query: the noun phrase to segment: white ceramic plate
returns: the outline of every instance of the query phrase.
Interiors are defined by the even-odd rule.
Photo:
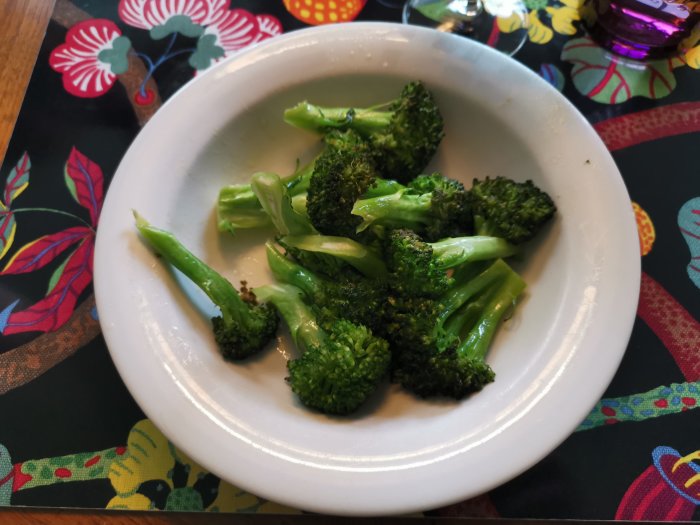
[[[567,100],[523,65],[469,40],[416,27],[379,23],[354,23],[296,31],[244,52],[204,73],[171,98],[145,127],[126,154],[109,188],[98,231],[95,261],[95,287],[102,329],[114,361],[128,388],[148,416],[178,446],[204,467],[254,494],[309,511],[351,515],[380,515],[429,509],[477,495],[504,482],[536,463],[570,434],[598,400],[614,374],[628,342],[637,305],[640,264],[637,235],[629,198],[616,166],[595,132]],[[244,180],[259,169],[291,174],[297,158],[310,159],[318,139],[282,123],[282,110],[305,98],[323,104],[362,105],[395,98],[406,80],[421,79],[433,90],[445,116],[446,137],[431,167],[469,183],[473,178],[499,174],[520,180],[532,179],[552,195],[561,213],[518,269],[530,285],[527,298],[496,339],[488,358],[497,374],[496,382],[460,403],[419,401],[388,384],[355,418],[338,420],[309,412],[297,403],[284,381],[286,360],[294,351],[283,334],[275,348],[244,364],[226,364],[215,349],[208,318],[215,313],[200,293],[181,278],[177,282],[136,236],[131,210],[136,209],[153,224],[171,230],[192,250],[236,283],[243,278],[254,286],[270,281],[260,241],[272,232],[243,232],[234,239],[216,233],[213,209],[219,187]]]

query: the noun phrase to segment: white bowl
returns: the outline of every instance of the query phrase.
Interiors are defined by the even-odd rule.
[[[257,495],[308,511],[350,515],[380,515],[424,510],[476,496],[512,478],[543,458],[575,429],[603,393],[618,366],[631,333],[638,296],[640,265],[637,233],[628,194],[612,159],[593,129],[564,97],[519,63],[470,40],[422,28],[382,23],[354,23],[298,30],[241,53],[205,72],[170,99],[144,128],[126,154],[110,186],[99,226],[95,259],[95,289],[102,328],[113,359],[125,383],[146,414],[180,448],[216,475]],[[176,279],[138,238],[130,211],[135,208],[153,224],[174,232],[189,248],[236,283],[243,279],[255,286],[271,281],[260,242],[272,232],[242,232],[234,238],[217,234],[213,209],[219,187],[244,180],[257,170],[291,173],[298,158],[310,159],[319,139],[282,123],[282,110],[305,98],[322,104],[363,105],[395,98],[405,82],[421,78],[434,93],[445,117],[446,137],[431,167],[466,182],[489,175],[532,180],[554,196],[559,215],[518,268],[529,285],[527,297],[500,332],[488,357],[498,377],[481,392],[460,402],[422,402],[388,384],[355,418],[328,418],[300,407],[284,381],[286,359],[295,352],[284,334],[279,337],[277,347],[243,364],[224,363],[213,342],[208,317],[215,312],[201,293],[183,279]]]

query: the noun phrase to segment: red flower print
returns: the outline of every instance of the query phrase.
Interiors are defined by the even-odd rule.
[[[111,21],[104,19],[92,19],[80,22],[69,29],[64,43],[55,48],[50,54],[49,63],[52,68],[63,75],[63,85],[68,92],[79,97],[97,97],[109,90],[115,82],[117,75],[126,72],[128,65],[127,54],[131,45],[129,39],[121,35],[119,28]]]
[[[18,311],[14,311],[23,299],[18,299],[6,306],[0,313],[0,331],[4,335],[29,332],[51,332],[62,326],[72,315],[81,295],[91,283],[93,270],[93,255],[96,230],[104,197],[104,179],[101,167],[74,147],[71,151],[63,171],[63,179],[72,197],[89,214],[89,221],[73,215],[81,224],[43,235],[25,244],[16,251],[0,272],[2,276],[25,274],[54,267],[44,297]],[[28,183],[29,157],[19,165],[5,187],[5,199],[11,202]],[[50,212],[72,215],[61,210],[45,208],[36,211]],[[20,168],[26,173],[19,173]]]

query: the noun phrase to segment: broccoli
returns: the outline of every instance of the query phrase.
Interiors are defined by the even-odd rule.
[[[239,360],[250,356],[263,349],[276,333],[278,325],[278,318],[273,307],[264,303],[258,304],[253,293],[244,288],[240,295],[229,281],[207,265],[188,250],[169,232],[152,226],[143,218],[135,213],[137,229],[150,246],[170,264],[180,271],[204,292],[220,310],[220,315],[212,318],[212,323],[215,340],[224,358],[231,360]]]
[[[289,176],[280,179],[293,203],[294,209],[310,217],[322,233],[354,235],[360,219],[351,215],[352,204],[372,186],[374,194],[389,192],[390,183],[373,184],[378,173],[368,144],[356,132],[349,131],[333,131],[324,136],[324,148],[313,161]],[[227,185],[220,190],[217,205],[218,231],[234,233],[238,229],[255,228],[270,225],[269,217],[250,184]]]
[[[346,237],[317,235],[291,235],[278,238],[278,242],[303,266],[313,271],[332,277],[346,276],[350,273],[356,272],[373,279],[382,279],[387,277],[387,268],[381,256],[369,247]]]
[[[316,233],[307,216],[297,212],[294,208],[287,188],[280,177],[276,174],[268,172],[259,172],[252,175],[250,186],[260,205],[276,228],[280,235],[299,235]]]
[[[358,324],[362,324],[376,332],[381,327],[382,313],[386,299],[386,285],[380,281],[363,278],[342,277],[334,279],[324,278],[286,257],[278,251],[269,241],[266,245],[268,265],[277,281],[293,285],[304,291],[305,299],[316,308],[320,316],[332,319],[341,317]]]
[[[389,328],[394,330],[386,336],[394,345],[396,340],[393,336],[400,333],[398,341],[402,345],[395,358],[393,378],[408,390],[422,397],[447,397],[458,399],[481,389],[495,379],[495,374],[484,359],[501,322],[524,291],[525,283],[506,263],[499,259],[492,263],[476,277],[457,283],[437,299],[419,298],[408,298],[394,303]]]
[[[522,243],[533,238],[539,230],[556,213],[556,207],[550,196],[538,188],[529,180],[523,183],[519,183],[507,178],[499,176],[493,179],[487,177],[484,181],[475,180],[469,194],[473,209],[475,232],[479,235],[489,235],[504,238],[514,244]]]
[[[380,178],[378,177],[362,196],[362,198],[369,198],[378,197],[391,194],[403,188],[404,186],[396,180]]]
[[[363,219],[357,230],[362,231],[369,227],[378,225],[394,229],[412,229],[430,241],[434,241],[447,237],[467,235],[472,232],[472,215],[469,194],[461,183],[437,173],[429,175],[420,175],[407,186],[403,186],[393,193],[357,200],[351,212]]]
[[[257,198],[248,184],[224,186],[219,193],[216,210],[217,214],[217,226],[219,231],[233,233],[238,229],[243,229],[263,227],[270,225],[270,217],[262,208]]]
[[[413,230],[399,229],[390,232],[385,245],[385,260],[390,273],[391,286],[394,292],[404,295],[435,297],[446,291],[453,281],[447,271],[468,262],[508,257],[516,253],[516,248],[503,239],[483,236],[471,236],[447,238],[433,243],[426,243]]]
[[[351,214],[354,203],[371,187],[378,175],[369,145],[352,130],[343,132],[333,131],[326,138],[326,147],[320,156],[316,159],[307,192],[306,210],[313,225],[321,234],[354,237],[361,219]]]
[[[359,279],[364,276],[356,268],[346,261],[332,254],[304,250],[296,247],[292,244],[287,243],[285,237],[277,237],[277,242],[292,259],[311,271],[326,278],[337,279]],[[292,236],[291,240],[294,244],[297,238],[296,236]],[[303,238],[318,236],[300,236]]]
[[[376,197],[389,194],[398,190],[402,185],[396,181],[377,178],[367,191],[363,194],[362,198]],[[307,191],[293,195],[288,191],[290,193],[292,208],[298,213],[304,216],[308,217],[307,202]],[[255,202],[255,206],[258,206],[260,214],[266,222],[259,225],[263,226],[269,223],[269,217],[263,210],[254,194]],[[254,225],[250,227],[257,227],[258,225]]]
[[[236,230],[263,227],[270,225],[270,218],[261,205],[249,182],[248,184],[237,184],[224,186],[220,189],[216,205],[218,231],[234,234]],[[286,186],[290,199],[303,194],[307,191],[313,168],[313,162],[290,175],[280,180]]]
[[[273,284],[255,288],[255,294],[263,300],[274,304],[287,325],[295,345],[302,353],[301,357],[288,361],[288,381],[292,390],[305,406],[330,415],[347,415],[358,409],[376,389],[380,381],[388,372],[391,356],[387,341],[374,335],[368,328],[341,318],[332,322],[320,324],[312,309],[304,303],[301,297],[303,293],[300,289],[288,284]]]
[[[286,110],[283,115],[286,122],[300,128],[323,134],[333,130],[341,130],[352,129],[370,141],[378,168],[384,178],[407,182],[422,172],[434,155],[444,135],[444,126],[442,117],[432,94],[421,82],[415,81],[405,85],[399,97],[388,103],[369,108],[331,108],[314,105],[306,101]]]

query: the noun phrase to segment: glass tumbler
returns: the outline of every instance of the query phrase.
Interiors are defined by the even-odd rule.
[[[679,47],[697,25],[700,20],[700,2],[690,1],[658,0],[586,0],[583,7],[582,17],[592,38],[603,47],[619,55],[638,60],[668,57],[678,51]]]

